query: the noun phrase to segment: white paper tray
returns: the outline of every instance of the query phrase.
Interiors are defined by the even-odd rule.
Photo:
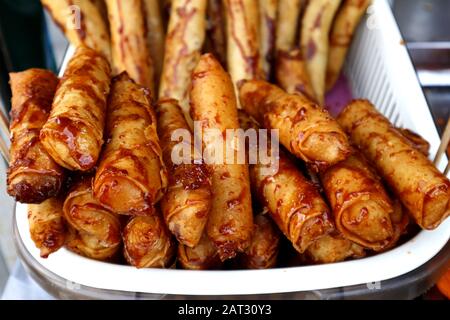
[[[423,231],[406,243],[388,252],[363,259],[324,265],[283,268],[263,270],[211,271],[195,271],[164,269],[137,269],[133,267],[100,262],[81,257],[63,248],[46,259],[41,259],[29,234],[26,205],[16,204],[16,222],[19,235],[26,249],[44,268],[67,281],[89,287],[108,290],[162,294],[191,295],[239,295],[294,292],[334,288],[381,281],[397,277],[416,269],[434,257],[446,244],[450,237],[450,219],[446,220],[440,227],[432,231]],[[354,97],[368,98],[397,125],[409,128],[423,135],[431,143],[431,154],[434,155],[439,145],[439,137],[413,67],[388,3],[384,0],[375,0],[366,17],[360,25],[350,50],[345,69]],[[439,166],[442,169],[448,161],[445,156]],[[74,52],[69,50],[66,59]]]

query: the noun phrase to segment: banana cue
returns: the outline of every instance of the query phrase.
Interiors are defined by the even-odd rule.
[[[207,0],[199,0],[195,1],[187,0],[172,0],[171,11],[167,33],[165,47],[165,52],[162,75],[159,90],[159,99],[166,98],[177,99],[186,117],[189,116],[189,108],[188,95],[192,72],[199,60],[205,37],[206,28],[205,23]]]
[[[296,38],[298,30],[301,10],[305,0],[278,0],[278,18],[276,22],[276,51],[281,50],[290,50],[294,48],[296,44]]]
[[[331,28],[333,20],[342,0],[315,0],[309,2],[306,8],[302,21],[300,42],[302,51],[305,57],[307,69],[311,79],[311,83],[315,93],[315,96],[320,105],[323,105],[324,101],[327,64],[329,52],[329,32]]]
[[[296,94],[288,94],[276,86],[262,80],[248,80],[240,83],[240,97],[242,108],[266,128],[279,129],[279,138],[281,143],[293,154],[307,163],[322,170],[348,157],[351,151],[347,136],[328,112],[302,95]]]
[[[65,218],[71,228],[68,244],[69,249],[88,257],[99,260],[108,260],[114,257],[120,248],[121,242],[121,225],[118,216],[99,203],[92,195],[92,177],[88,176],[82,178],[73,186],[64,202],[63,210]]]
[[[63,201],[58,198],[50,198],[39,204],[28,204],[28,216],[30,235],[37,248],[40,249],[40,255],[42,258],[46,258],[52,253],[56,251],[65,244],[66,236],[66,228],[63,216]]]
[[[64,32],[70,43],[77,47],[82,46],[86,46],[95,50],[100,53],[111,63],[111,50],[109,32],[108,28],[101,11],[94,1],[78,0],[41,0],[42,5],[45,7],[61,30]]]
[[[351,138],[364,154],[375,166],[378,171],[415,220],[418,225],[425,229],[435,229],[450,213],[450,182],[421,152],[414,148],[410,142],[396,129],[391,124],[388,119],[381,115],[368,100],[354,100],[339,115],[338,120],[342,127],[347,131]]]
[[[213,195],[211,208],[207,224],[207,234],[217,247],[221,260],[233,258],[237,252],[242,252],[249,246],[253,227],[253,220],[251,204],[248,168],[246,164],[228,164],[224,156],[222,163],[211,163],[212,175],[212,189]],[[215,58],[210,54],[205,54],[201,58],[192,75],[192,87],[190,95],[191,101],[191,115],[193,120],[199,121],[203,129],[218,129],[224,138],[226,129],[239,129],[237,110],[237,104],[233,86],[230,76],[226,73]],[[216,141],[209,141],[202,135],[204,149],[215,145]],[[242,145],[238,145],[234,150],[235,160]]]
[[[124,255],[128,263],[138,268],[166,268],[171,266],[173,262],[176,248],[174,242],[159,213],[158,212],[150,216],[136,216],[130,219],[123,231]]]
[[[47,151],[58,164],[70,170],[77,170],[86,171],[92,169],[98,159],[103,142],[103,133],[105,118],[107,96],[109,92],[110,80],[110,68],[107,60],[100,54],[93,50],[86,47],[79,47],[69,62],[63,77],[60,81],[54,98],[50,115],[40,133],[40,140]]]
[[[157,110],[158,120],[158,131],[161,143],[164,161],[167,167],[169,175],[167,192],[162,199],[161,204],[161,208],[166,224],[171,232],[173,233],[179,242],[189,247],[193,247],[197,245],[201,237],[208,218],[208,214],[211,206],[211,180],[209,171],[205,164],[195,164],[193,154],[189,158],[189,163],[183,163],[177,164],[173,163],[172,158],[173,154],[178,154],[176,148],[179,142],[171,140],[178,130],[185,130],[184,132],[189,134],[188,138],[190,142],[183,141],[189,151],[193,151],[193,139],[181,110],[176,101],[177,100],[161,100],[158,104]]]
[[[143,4],[141,0],[129,0],[125,1],[117,0],[106,0],[108,12],[111,38],[112,62],[113,75],[116,75],[125,70],[133,80],[139,84],[148,88],[154,93],[154,67],[150,53],[146,35],[146,23],[142,8]]]
[[[29,203],[39,203],[58,194],[63,182],[64,176],[63,170],[51,157],[44,148],[39,139],[40,130],[47,120],[58,81],[57,77],[50,71],[39,69],[30,69],[26,71],[10,74],[10,82],[12,94],[12,103],[10,128],[11,136],[10,159],[7,175],[7,188],[8,194],[20,202]]]
[[[94,196],[104,205],[114,212],[122,214],[136,214],[144,215],[152,213],[154,204],[161,199],[167,185],[167,174],[162,158],[162,154],[157,133],[157,120],[151,104],[151,95],[147,89],[136,84],[126,73],[122,73],[113,79],[106,123],[107,142],[103,150],[96,174],[93,186]]]
[[[326,77],[326,90],[330,90],[335,84],[339,76],[355,31],[371,0],[344,0],[337,13],[330,31],[329,42],[329,50]]]
[[[258,163],[250,166],[250,176],[253,193],[263,206],[267,208],[269,214],[283,233],[291,242],[294,247],[298,252],[302,253],[316,240],[333,231],[334,227],[331,219],[330,210],[314,185],[302,175],[289,158],[280,150],[278,166],[278,170],[274,171],[270,171],[271,163],[266,164]],[[253,128],[258,128],[257,124],[253,123],[244,112],[240,112],[239,115],[241,124],[244,129]],[[271,146],[268,146],[270,157],[272,152]]]
[[[218,269],[222,267],[222,262],[220,258],[217,250],[214,244],[208,237],[205,232],[197,245],[191,248],[180,243],[178,244],[177,259],[179,266],[184,269],[197,270],[203,270]]]

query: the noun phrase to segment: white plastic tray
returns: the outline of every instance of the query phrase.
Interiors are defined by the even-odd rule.
[[[208,271],[195,271],[164,269],[137,269],[133,267],[100,262],[81,257],[63,248],[46,259],[41,259],[29,234],[26,205],[16,204],[16,221],[19,235],[30,254],[45,268],[68,281],[90,287],[109,290],[163,294],[192,295],[238,295],[293,292],[326,289],[375,282],[390,279],[412,271],[431,259],[443,248],[450,238],[450,219],[446,220],[440,227],[432,231],[422,231],[410,241],[388,252],[363,259],[324,265],[272,269],[268,270]],[[439,145],[439,137],[424,96],[388,3],[384,0],[375,0],[366,18],[362,21],[352,45],[345,69],[354,97],[368,98],[397,125],[403,126],[418,132],[430,142],[433,156]],[[448,161],[445,157],[438,167],[442,169]],[[68,51],[66,58],[70,57],[72,51]]]

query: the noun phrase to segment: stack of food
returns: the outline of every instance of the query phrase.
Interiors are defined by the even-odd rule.
[[[339,76],[353,33],[370,0],[310,0],[306,7],[302,1],[224,0],[171,0],[167,23],[158,0],[48,1],[41,0],[77,49],[60,80],[48,70],[33,69],[11,74],[12,106],[10,165],[8,173],[8,193],[19,202],[27,203],[31,235],[43,258],[63,247],[89,258],[128,264],[138,267],[178,267],[190,269],[247,268],[271,268],[281,265],[279,251],[294,251],[299,264],[335,262],[385,251],[395,246],[413,223],[424,229],[435,229],[450,213],[450,181],[427,159],[428,143],[410,131],[396,128],[367,100],[353,100],[334,120],[324,105],[324,93],[333,86]],[[268,155],[277,162],[250,161],[250,146],[232,141],[227,132],[231,129],[256,130],[261,140],[269,141]],[[241,162],[227,162],[229,154],[215,153],[215,161],[205,161],[205,152],[218,147],[218,140],[197,133],[202,130],[216,130],[227,145],[232,144],[231,159],[237,159],[242,152],[248,156]],[[69,6],[74,14],[74,27],[65,23]],[[276,130],[279,140],[270,140],[263,128]]]

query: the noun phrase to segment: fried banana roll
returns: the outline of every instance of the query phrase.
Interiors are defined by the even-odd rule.
[[[36,246],[40,251],[40,256],[43,258],[47,258],[51,253],[55,252],[64,245],[66,237],[66,228],[63,216],[63,201],[58,198],[50,198],[39,204],[28,204],[28,218],[31,237]]]
[[[165,45],[165,52],[162,75],[159,90],[159,99],[164,98],[172,98],[178,101],[185,115],[189,116],[189,110],[188,93],[191,80],[191,74],[199,60],[205,37],[206,27],[206,10],[207,0],[199,0],[195,1],[187,0],[173,0],[171,6],[171,10]]]
[[[328,112],[302,95],[296,94],[288,94],[276,86],[264,81],[252,80],[240,83],[240,98],[242,107],[252,116],[267,128],[279,130],[279,140],[292,154],[313,166],[323,169],[347,158],[351,151],[347,136]]]
[[[192,248],[186,246],[180,243],[178,246],[177,259],[178,263],[183,269],[198,270],[219,269],[222,265],[222,261],[220,260],[218,252],[214,244],[208,237],[205,232],[200,240],[198,244]]]
[[[315,95],[306,66],[305,60],[304,60],[300,49],[293,49],[288,51],[282,50],[277,51],[276,64],[276,69],[275,73],[277,82],[283,90],[290,94],[295,93],[301,93],[313,101],[316,101]]]
[[[238,143],[233,150],[233,162],[229,163],[224,152],[223,158],[216,158],[210,166],[212,170],[212,205],[207,224],[207,234],[217,247],[222,260],[235,257],[238,252],[242,252],[249,246],[253,227],[253,217],[251,204],[249,178],[247,165],[237,163],[237,155],[244,146]],[[191,104],[191,111],[192,119],[198,121],[204,130],[217,129],[222,137],[226,137],[226,129],[240,129],[237,112],[237,103],[232,82],[230,77],[211,54],[204,54],[192,75]],[[216,147],[223,148],[222,144],[215,139],[206,139],[206,134],[202,135],[204,148]],[[222,140],[228,144],[232,143],[225,138]]]
[[[40,139],[46,150],[58,164],[70,170],[77,170],[86,171],[92,169],[97,162],[103,143],[103,135],[107,96],[109,92],[110,80],[110,68],[106,59],[95,51],[86,47],[79,47],[70,61],[62,79],[59,84],[54,98],[50,115],[40,133]]]
[[[130,219],[123,232],[124,256],[129,264],[138,268],[165,268],[170,267],[173,262],[176,249],[175,243],[165,225],[163,220],[158,213],[151,216],[136,216]]]
[[[21,203],[39,203],[58,194],[64,178],[64,171],[51,157],[44,148],[39,139],[39,134],[49,115],[58,80],[52,72],[40,69],[30,69],[25,71],[10,74],[10,80],[12,95],[12,103],[10,128],[11,136],[10,161],[7,173],[7,193]]]
[[[293,49],[296,45],[297,38],[297,32],[299,25],[299,21],[301,9],[303,4],[306,0],[278,0],[278,18],[276,21],[276,50],[283,50],[285,51]]]
[[[355,153],[345,160],[333,166],[324,172],[321,176],[322,183],[333,213],[336,228],[342,233],[344,237],[364,247],[376,251],[380,251],[390,243],[394,232],[391,220],[391,216],[394,209],[390,200],[379,178],[373,171],[368,163],[359,152],[355,150]]]
[[[154,67],[154,73],[155,91],[152,91],[155,96],[157,92],[157,86],[159,82],[162,70],[164,55],[165,35],[165,31],[163,22],[161,9],[158,1],[152,0],[143,0],[143,10],[146,26],[147,44],[149,47],[151,57]]]
[[[100,260],[107,260],[113,257],[119,251],[121,243],[121,225],[118,216],[102,205],[93,197],[92,190],[92,177],[84,177],[73,186],[64,203],[63,210],[65,219],[73,229],[68,244],[69,249],[89,258]]]
[[[146,24],[143,10],[144,6],[142,0],[129,0],[125,1],[119,0],[106,0],[107,7],[110,26],[112,57],[112,69],[114,77],[125,70],[135,82],[149,89],[154,93],[154,66],[151,58],[149,46],[147,42],[146,28]]]
[[[103,151],[96,174],[93,187],[94,196],[104,205],[116,213],[141,215],[151,214],[155,203],[160,200],[167,185],[167,175],[162,158],[162,154],[157,133],[157,120],[151,104],[151,95],[147,89],[136,84],[125,72],[113,79],[109,101],[106,125],[107,142]]]
[[[157,111],[158,117],[158,133],[161,140],[163,159],[167,167],[169,176],[167,192],[162,199],[161,204],[161,209],[167,226],[180,243],[189,247],[193,247],[197,245],[203,233],[204,228],[206,224],[211,204],[211,180],[210,173],[205,164],[195,164],[193,155],[192,153],[188,163],[182,163],[176,164],[172,161],[172,157],[177,155],[177,148],[180,142],[172,140],[172,136],[176,136],[177,130],[182,130],[190,136],[190,142],[184,141],[181,143],[187,143],[187,150],[193,150],[193,139],[186,121],[180,108],[175,100],[161,100],[158,105]]]
[[[226,15],[227,37],[227,61],[228,71],[230,74],[235,87],[240,80],[247,79],[264,79],[262,64],[262,57],[259,46],[260,42],[258,0],[224,0]]]
[[[326,76],[329,51],[329,34],[332,24],[334,18],[342,0],[316,0],[308,2],[302,21],[300,42],[302,51],[305,56],[307,69],[310,76],[313,89],[318,102],[322,105],[324,103]],[[334,63],[332,60],[330,63]]]
[[[343,2],[337,13],[330,32],[329,43],[329,53],[327,65],[326,82],[326,90],[332,89],[336,82],[339,76],[355,31],[359,23],[367,8],[370,4],[372,0],[343,0]]]
[[[100,53],[111,63],[111,50],[108,26],[103,17],[102,11],[97,5],[96,1],[82,0],[41,0],[42,5],[46,8],[56,23],[68,39],[70,43],[77,47],[82,46],[86,46]]]
[[[432,163],[428,158],[419,151],[397,130],[391,124],[383,115],[379,113],[368,100],[354,100],[341,113],[338,118],[339,122],[348,133],[364,154],[375,166],[377,170],[420,226],[425,229],[435,229],[450,213],[450,182]]]
[[[254,219],[254,230],[250,246],[245,251],[239,258],[240,265],[247,269],[264,269],[273,268],[276,266],[280,242],[280,233],[278,229],[266,215],[262,214],[257,214]]]
[[[265,79],[269,79],[272,70],[272,65],[274,61],[275,43],[277,12],[278,0],[259,0],[259,12],[260,34],[260,53],[262,57],[262,69],[265,75]]]
[[[366,254],[363,247],[345,238],[339,233],[334,233],[325,236],[319,239],[309,246],[305,254],[306,260],[313,263],[331,263],[343,261],[352,258],[363,258]]]

